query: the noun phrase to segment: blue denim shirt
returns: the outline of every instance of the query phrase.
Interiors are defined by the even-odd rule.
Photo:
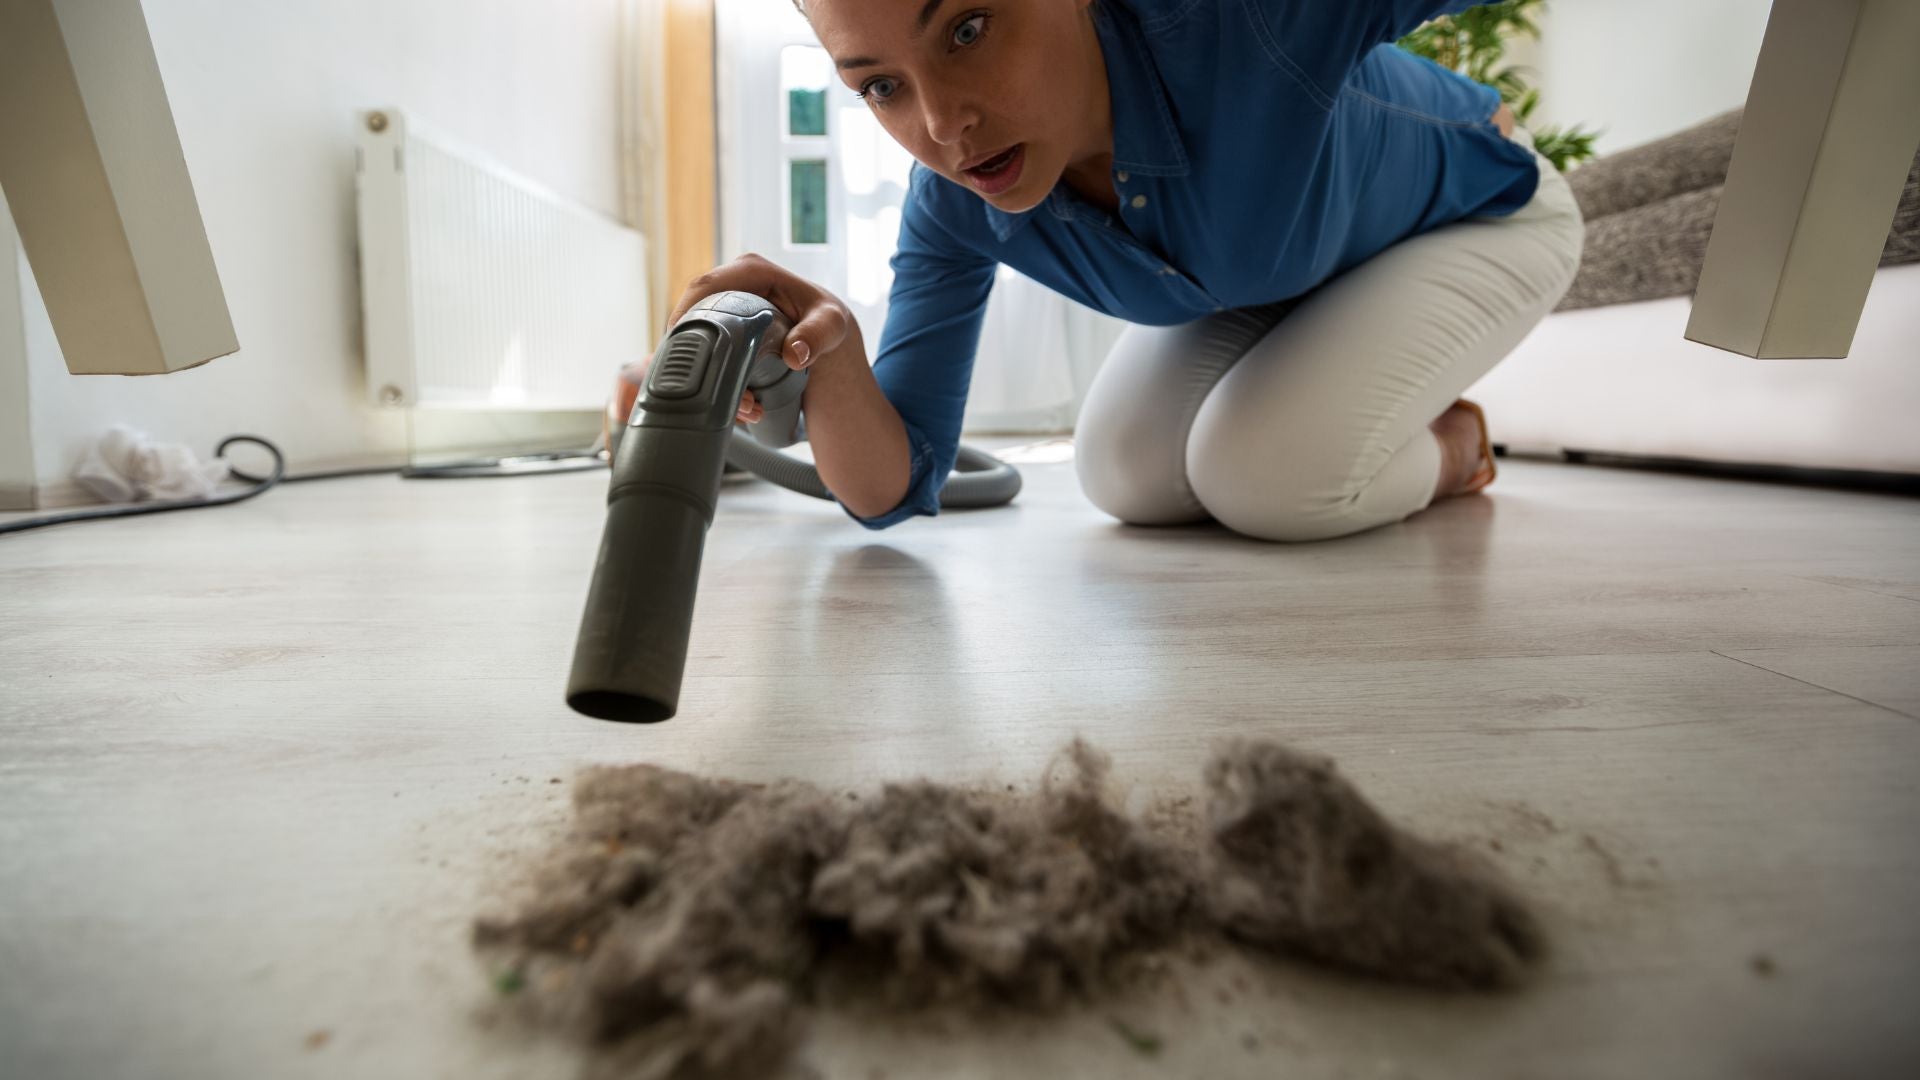
[[[1473,0],[1099,0],[1094,17],[1110,84],[1118,214],[1096,207],[1062,183],[1027,213],[1011,214],[916,162],[904,202],[887,316],[873,368],[880,386],[903,419],[912,451],[911,483],[900,505],[880,516],[854,519],[875,530],[938,511],[938,496],[953,467],[982,322],[997,265],[1003,263],[1082,304],[1132,323],[1173,326],[1222,310],[1296,297],[1401,240],[1470,215],[1508,215],[1530,201],[1539,180],[1533,150],[1502,136],[1491,118],[1501,102],[1495,91],[1390,44],[1428,19],[1474,6]]]

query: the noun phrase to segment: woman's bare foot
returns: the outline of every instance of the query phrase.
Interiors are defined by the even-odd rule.
[[[1456,402],[1429,426],[1441,446],[1442,458],[1435,499],[1464,494],[1484,486],[1491,468],[1483,459],[1481,453],[1482,418],[1474,407],[1463,402]]]

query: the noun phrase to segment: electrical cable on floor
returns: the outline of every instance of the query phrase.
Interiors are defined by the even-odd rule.
[[[236,442],[252,443],[265,449],[274,460],[267,476],[256,475],[228,463],[229,477],[252,486],[244,490],[208,498],[168,500],[67,512],[0,523],[0,535],[22,532],[56,525],[226,505],[253,498],[280,484],[383,474],[397,474],[410,479],[517,475],[606,467],[604,461],[587,462],[599,449],[599,441],[591,451],[559,451],[436,466],[397,465],[360,467],[286,476],[284,455],[277,446],[265,438],[249,435],[233,435],[220,442],[213,455],[219,459],[228,447]],[[527,463],[546,463],[546,467],[528,467]]]
[[[253,485],[245,490],[206,498],[169,500],[140,503],[123,506],[65,512],[0,524],[0,534],[21,532],[55,525],[233,504],[259,495],[285,480],[285,457],[277,446],[264,438],[248,435],[234,435],[226,438],[216,447],[215,458],[220,457],[229,446],[237,442],[252,443],[265,449],[274,459],[269,476],[255,476],[229,465],[230,476]]]

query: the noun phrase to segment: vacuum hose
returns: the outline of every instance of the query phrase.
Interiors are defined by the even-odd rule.
[[[778,450],[805,438],[800,408],[807,373],[789,369],[781,355],[790,325],[780,310],[760,296],[734,291],[710,295],[683,315],[660,342],[630,417],[611,441],[613,460],[606,521],[577,641],[566,697],[568,705],[589,717],[630,722],[661,722],[676,713],[704,545],[726,465],[747,469],[795,491],[830,500],[815,468]],[[1016,469],[978,450],[962,445],[956,474],[941,492],[942,507],[994,507],[1011,501],[1022,483]],[[766,412],[754,435],[732,422],[741,397],[750,387]]]

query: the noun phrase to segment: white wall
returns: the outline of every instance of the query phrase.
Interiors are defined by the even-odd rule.
[[[591,208],[619,216],[617,0],[144,0],[154,45],[242,350],[188,372],[144,378],[68,376],[36,290],[24,288],[35,467],[42,485],[59,487],[88,439],[119,420],[207,454],[226,433],[255,432],[279,442],[297,468],[397,459],[408,447],[403,415],[366,405],[360,339],[353,177],[355,109],[399,104],[455,139]]]
[[[0,198],[0,510],[32,509],[36,476],[31,431],[28,422],[28,390],[21,299],[18,277],[17,237],[2,194]]]
[[[1738,106],[1745,101],[1771,5],[1769,0],[1551,0],[1541,23],[1541,41],[1515,59],[1539,69],[1534,82],[1543,95],[1533,122],[1606,129],[1596,146],[1602,154],[1648,142]]]

